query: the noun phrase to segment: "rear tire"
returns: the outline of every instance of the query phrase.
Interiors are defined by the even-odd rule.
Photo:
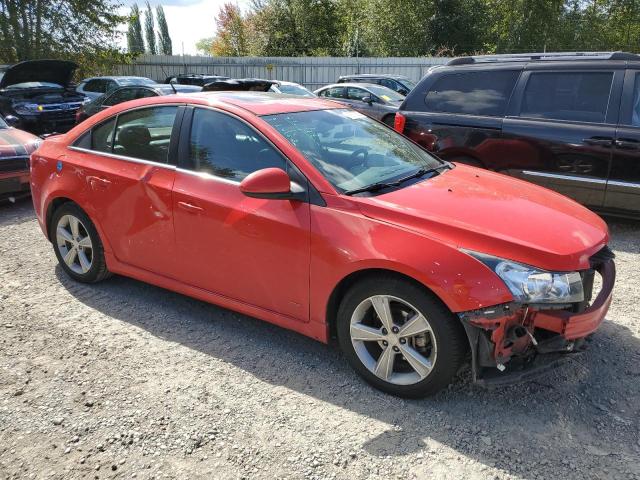
[[[341,348],[354,370],[374,387],[387,393],[401,397],[418,398],[433,394],[447,386],[456,374],[464,361],[468,346],[467,339],[460,321],[432,294],[425,289],[407,280],[389,275],[368,278],[356,284],[346,293],[339,307],[337,319],[337,336]]]
[[[59,207],[53,214],[50,225],[50,237],[56,255],[61,266],[65,273],[75,280],[84,283],[94,283],[104,280],[111,275],[107,268],[105,259],[103,246],[94,224],[82,209],[74,203],[68,202]]]

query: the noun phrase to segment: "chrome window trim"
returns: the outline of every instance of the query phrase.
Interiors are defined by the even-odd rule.
[[[234,185],[239,187],[241,182],[228,179],[221,177],[205,172],[200,172],[177,167],[176,172],[188,174],[208,180],[213,180],[228,184]]]
[[[163,163],[157,162],[131,157],[93,150],[83,148],[74,146],[68,146],[67,148],[70,150],[86,153],[93,154],[104,157],[111,158],[119,160],[128,161],[135,163],[143,164],[152,166],[163,167],[172,170],[176,170],[176,166],[167,163]]]
[[[628,182],[612,180],[608,182],[608,185],[620,187],[640,189],[640,183],[636,182]]]
[[[26,155],[22,155],[10,156],[0,157],[0,163],[5,160],[25,159],[27,160],[29,159],[31,154],[24,154]]]
[[[525,175],[537,177],[552,178],[550,179],[569,180],[579,182],[598,184],[604,185],[608,182],[605,180],[593,178],[588,178],[571,175],[566,175],[551,173],[532,171],[526,170],[522,170],[521,173]]]

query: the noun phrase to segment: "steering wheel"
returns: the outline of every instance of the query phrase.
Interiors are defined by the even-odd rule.
[[[360,156],[362,156],[362,164],[366,161],[368,157],[369,149],[365,147],[361,147],[353,151],[351,155],[350,156],[350,160],[356,163],[356,159]]]

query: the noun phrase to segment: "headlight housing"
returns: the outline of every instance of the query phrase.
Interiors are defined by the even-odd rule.
[[[531,304],[562,304],[575,303],[584,301],[584,291],[580,272],[549,272],[535,267],[477,252],[463,250],[468,254],[479,260],[494,271],[503,281],[510,290],[516,301]]]

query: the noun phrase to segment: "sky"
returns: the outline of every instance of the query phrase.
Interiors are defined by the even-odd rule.
[[[195,45],[197,41],[203,38],[214,36],[216,31],[215,17],[223,4],[230,1],[237,4],[243,9],[248,8],[249,0],[153,0],[149,2],[154,9],[158,5],[162,5],[164,10],[173,44],[173,54],[181,54],[184,46],[184,54],[197,54]],[[146,10],[145,0],[124,0],[123,14],[127,14],[132,4],[137,3],[141,10]],[[126,48],[126,36],[122,36],[121,45]]]

